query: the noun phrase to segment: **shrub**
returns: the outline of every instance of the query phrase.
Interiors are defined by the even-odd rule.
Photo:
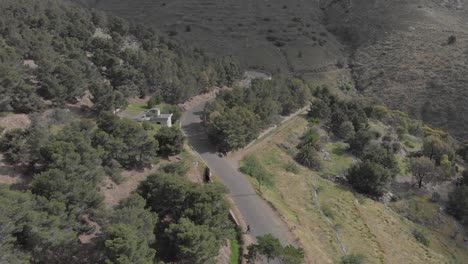
[[[456,36],[453,35],[449,36],[449,37],[447,41],[448,45],[451,45],[455,43],[457,39]]]
[[[347,178],[349,182],[353,187],[356,191],[377,197],[382,195],[386,188],[388,183],[391,178],[391,172],[380,164],[370,161],[366,160],[358,164],[353,165],[348,172]]]
[[[173,114],[172,119],[173,124],[179,120],[183,113],[179,106],[175,105],[165,105],[162,110],[165,113],[171,113]]]
[[[412,232],[413,235],[417,241],[426,246],[429,246],[431,241],[430,240],[424,232],[420,230],[416,229],[415,228]]]
[[[441,196],[440,195],[438,192],[433,192],[431,196],[431,202],[436,202],[440,201]]]
[[[405,142],[404,140],[404,145],[410,148],[415,148],[414,142],[413,144],[411,141],[406,140]]]
[[[142,126],[145,131],[149,131],[153,129],[153,128],[152,124],[148,121],[144,121],[143,123],[142,121]]]
[[[166,173],[173,174],[181,176],[185,176],[189,169],[189,167],[186,162],[182,161],[180,161],[178,162],[165,164],[165,165],[161,167],[161,170]]]
[[[457,188],[449,194],[449,198],[447,206],[447,212],[454,216],[455,217],[463,223],[466,224],[468,223],[468,186],[462,186]]]
[[[147,106],[149,109],[152,108],[157,105],[161,103],[162,101],[162,96],[158,95],[156,96],[151,97],[151,99],[147,102]]]
[[[300,171],[299,167],[296,164],[296,163],[289,161],[291,162],[289,162],[285,165],[285,169],[286,171],[291,173],[298,174]]]
[[[331,211],[331,208],[327,206],[323,206],[322,209],[323,212],[325,216],[331,219],[334,219],[334,213],[332,209]]]
[[[342,264],[360,264],[364,263],[365,259],[365,256],[361,254],[350,254],[345,256],[344,256],[341,261]]]
[[[241,172],[246,174],[249,175],[254,178],[259,182],[259,186],[264,185],[271,186],[273,183],[272,179],[272,175],[267,171],[266,170],[254,155],[247,155],[247,156],[243,158],[241,167],[240,168]]]
[[[298,154],[296,156],[296,160],[301,164],[311,169],[318,170],[322,169],[321,168],[321,158],[320,156],[312,145],[307,144],[307,145],[302,146],[299,150]]]

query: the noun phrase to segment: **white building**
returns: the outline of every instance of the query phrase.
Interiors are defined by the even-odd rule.
[[[143,113],[143,115],[137,118],[136,119],[136,120],[141,122],[146,121],[154,122],[154,123],[167,126],[170,127],[172,126],[172,113],[168,114],[161,114],[161,112],[159,108],[153,108]]]

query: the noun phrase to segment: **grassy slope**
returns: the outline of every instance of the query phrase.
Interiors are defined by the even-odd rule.
[[[283,149],[279,147],[277,143],[290,144],[307,128],[307,122],[303,117],[298,117],[287,123],[285,128],[274,134],[272,140],[258,148],[253,153],[275,177],[275,188],[262,188],[262,194],[279,212],[285,219],[289,225],[298,227],[294,232],[302,244],[309,259],[317,263],[336,263],[342,255],[335,233],[338,229],[348,253],[361,253],[367,256],[368,263],[442,263],[457,262],[461,263],[468,258],[467,252],[455,247],[446,234],[454,230],[427,230],[432,241],[429,248],[423,246],[414,239],[412,232],[416,225],[382,204],[353,193],[349,188],[333,183],[320,177],[318,173],[301,167],[298,174],[289,173],[285,170],[286,164],[294,161]],[[344,153],[342,144],[336,143],[325,146],[331,155],[332,162],[324,162],[324,174],[339,174],[352,164],[352,158]],[[331,224],[326,221],[315,205],[312,185],[318,189],[318,195],[322,208],[331,220]],[[439,211],[427,210],[428,215]],[[426,201],[426,206],[437,206]]]

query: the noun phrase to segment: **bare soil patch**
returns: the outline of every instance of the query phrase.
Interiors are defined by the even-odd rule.
[[[0,127],[7,129],[5,130],[9,130],[17,128],[26,128],[29,126],[30,122],[30,118],[25,114],[15,114],[11,113],[4,116],[0,117]]]
[[[121,200],[126,198],[137,188],[139,184],[147,178],[147,176],[157,171],[158,167],[157,165],[152,168],[148,168],[141,170],[124,171],[121,175],[125,178],[124,182],[118,185],[113,182],[109,177],[106,177],[101,188],[101,192],[104,194],[105,200],[105,204],[110,207],[116,206]]]

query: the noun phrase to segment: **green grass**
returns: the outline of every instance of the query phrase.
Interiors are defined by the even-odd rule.
[[[322,161],[323,172],[327,174],[340,175],[344,173],[351,165],[354,159],[347,153],[346,149],[348,148],[348,144],[341,142],[328,143],[324,148],[330,155],[330,161]]]
[[[124,112],[129,115],[134,116],[139,114],[143,112],[148,110],[147,104],[145,103],[134,103],[128,105]]]
[[[232,264],[239,264],[240,262],[240,245],[238,240],[236,239],[231,239],[230,242],[231,250],[231,254],[229,259],[229,263]]]

